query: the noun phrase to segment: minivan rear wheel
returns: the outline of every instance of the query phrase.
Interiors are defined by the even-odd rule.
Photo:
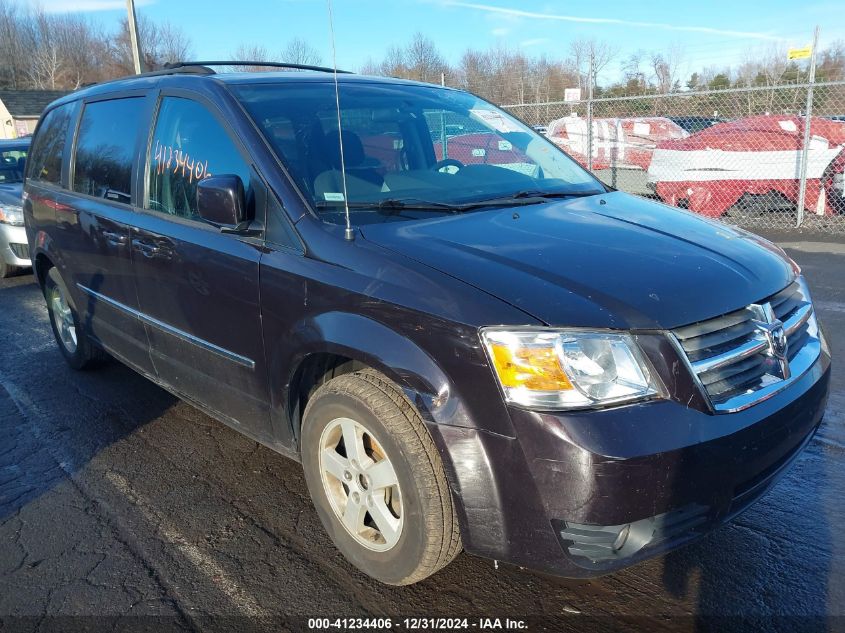
[[[334,544],[349,561],[369,576],[390,585],[406,585],[422,580],[451,562],[461,549],[460,535],[452,499],[438,452],[417,411],[396,385],[377,372],[366,370],[333,378],[316,390],[309,400],[304,414],[302,434],[302,458],[307,484],[319,516]]]
[[[93,368],[102,362],[106,357],[105,353],[91,343],[87,337],[83,335],[78,316],[69,298],[67,288],[57,269],[53,267],[48,272],[45,278],[44,290],[51,326],[60,351],[69,365],[74,369],[81,370]]]

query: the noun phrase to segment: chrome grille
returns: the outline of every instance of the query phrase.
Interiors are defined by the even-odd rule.
[[[689,361],[690,366],[717,412],[728,412],[744,409],[776,393],[809,368],[819,355],[820,345],[818,329],[809,292],[803,279],[799,278],[787,288],[762,302],[710,320],[675,329],[672,334]]]

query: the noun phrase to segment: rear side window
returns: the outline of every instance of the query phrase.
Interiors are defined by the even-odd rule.
[[[240,177],[248,199],[250,190],[250,169],[224,128],[204,106],[192,100],[176,97],[165,97],[161,103],[150,152],[149,167],[149,198],[147,207],[152,210],[189,219],[197,219],[196,190],[197,182],[207,176],[232,174]]]
[[[127,204],[131,202],[131,180],[132,164],[135,153],[135,140],[141,119],[144,100],[141,96],[90,103],[85,105],[77,136],[72,187],[74,191]]]
[[[28,178],[35,181],[60,185],[63,154],[68,128],[75,103],[63,105],[48,112],[41,123],[31,149],[28,161]]]

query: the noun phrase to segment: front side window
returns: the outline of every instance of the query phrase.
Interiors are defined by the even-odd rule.
[[[74,104],[66,104],[49,111],[44,117],[40,125],[32,146],[28,168],[28,178],[35,181],[60,185],[64,148]]]
[[[12,184],[21,183],[24,177],[26,160],[29,147],[27,145],[11,146],[0,146],[0,184]]]
[[[250,169],[223,127],[211,113],[200,103],[188,99],[176,97],[165,97],[161,102],[150,152],[148,175],[149,194],[146,208],[188,219],[197,219],[196,189],[198,181],[210,175],[239,175],[247,194],[250,187]]]
[[[342,210],[347,201],[358,223],[415,219],[437,213],[451,213],[471,207],[482,208],[484,201],[500,201],[509,197],[587,195],[606,191],[598,181],[547,140],[500,109],[466,92],[427,86],[384,83],[343,83],[340,87],[340,131],[334,85],[330,82],[289,83],[233,85],[234,91],[324,221],[342,223],[345,219]],[[346,192],[344,186],[341,161],[345,169]]]
[[[72,189],[77,192],[127,204],[131,203],[131,176],[133,159],[135,154],[135,137],[141,121],[144,100],[141,96],[88,103],[84,108],[77,137]]]

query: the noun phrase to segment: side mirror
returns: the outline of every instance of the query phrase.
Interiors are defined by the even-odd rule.
[[[245,221],[245,196],[242,182],[239,176],[230,174],[208,176],[197,183],[197,213],[200,218],[218,226],[237,226]]]

